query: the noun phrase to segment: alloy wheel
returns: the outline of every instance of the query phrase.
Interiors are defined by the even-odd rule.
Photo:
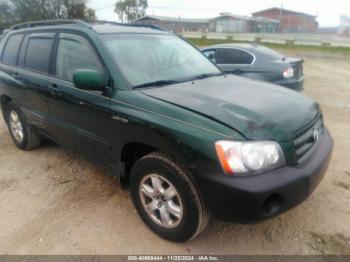
[[[15,111],[11,111],[10,114],[9,121],[11,130],[14,137],[16,141],[20,143],[22,142],[24,137],[23,128],[21,121],[17,112]]]
[[[139,187],[139,193],[142,205],[149,217],[157,224],[163,227],[168,228],[173,228],[177,226],[181,223],[183,216],[183,205],[179,194],[173,184],[165,178],[157,174],[151,174],[145,176],[142,180]]]

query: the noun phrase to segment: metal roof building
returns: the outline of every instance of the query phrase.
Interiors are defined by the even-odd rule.
[[[280,21],[279,30],[280,32],[295,33],[312,33],[317,31],[318,27],[318,23],[316,20],[317,16],[312,15],[300,12],[289,10],[281,8],[275,7],[271,8],[252,13],[253,17],[263,17]]]
[[[210,31],[216,32],[229,33],[238,33],[259,32],[276,32],[279,26],[279,20],[262,17],[252,17],[236,15],[227,12],[225,13],[221,13],[218,17],[211,19],[210,27]]]
[[[189,31],[194,32],[205,32],[236,33],[261,32],[276,32],[279,26],[279,20],[262,17],[252,17],[235,15],[227,12],[225,13],[220,13],[219,17],[209,18],[187,18],[175,17],[153,16],[145,16],[137,20],[135,23],[138,24],[155,25],[161,27],[170,31],[179,32]]]
[[[161,27],[170,31],[178,32],[189,31],[198,32],[198,31],[202,32],[206,32],[210,29],[209,28],[210,19],[204,18],[203,19],[199,18],[186,18],[176,17],[154,16],[145,16],[135,21],[135,25],[136,24],[155,25]]]

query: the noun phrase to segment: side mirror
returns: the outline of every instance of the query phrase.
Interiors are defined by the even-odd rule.
[[[74,84],[78,89],[96,91],[103,91],[105,87],[105,82],[101,73],[95,70],[83,69],[79,69],[74,72],[73,78],[73,82]]]

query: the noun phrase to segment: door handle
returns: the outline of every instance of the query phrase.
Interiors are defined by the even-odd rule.
[[[14,72],[10,75],[12,75],[12,77],[18,80],[22,79],[21,78],[21,76],[18,72]]]
[[[58,90],[58,86],[55,84],[53,84],[49,87],[54,90]]]
[[[49,89],[50,93],[54,96],[60,96],[62,95],[61,92],[56,84],[53,84],[49,86]]]

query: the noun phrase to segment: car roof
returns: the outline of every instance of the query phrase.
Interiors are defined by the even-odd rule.
[[[241,49],[249,51],[256,49],[260,45],[249,43],[228,43],[224,44],[219,44],[206,47],[201,50],[203,50],[215,48],[234,48]]]
[[[159,27],[150,25],[124,24],[113,22],[107,21],[103,21],[85,22],[81,20],[75,20],[63,19],[61,20],[51,20],[37,21],[14,25],[7,32],[12,33],[18,31],[23,32],[36,30],[65,29],[71,29],[83,31],[88,29],[93,31],[99,34],[122,33],[134,33],[155,34],[153,33],[162,34],[171,34],[171,33]]]
[[[92,29],[98,33],[100,34],[119,33],[146,33],[153,34],[151,33],[171,34],[159,28],[143,26],[144,25],[124,25],[110,24],[106,24],[104,25],[92,25]]]

